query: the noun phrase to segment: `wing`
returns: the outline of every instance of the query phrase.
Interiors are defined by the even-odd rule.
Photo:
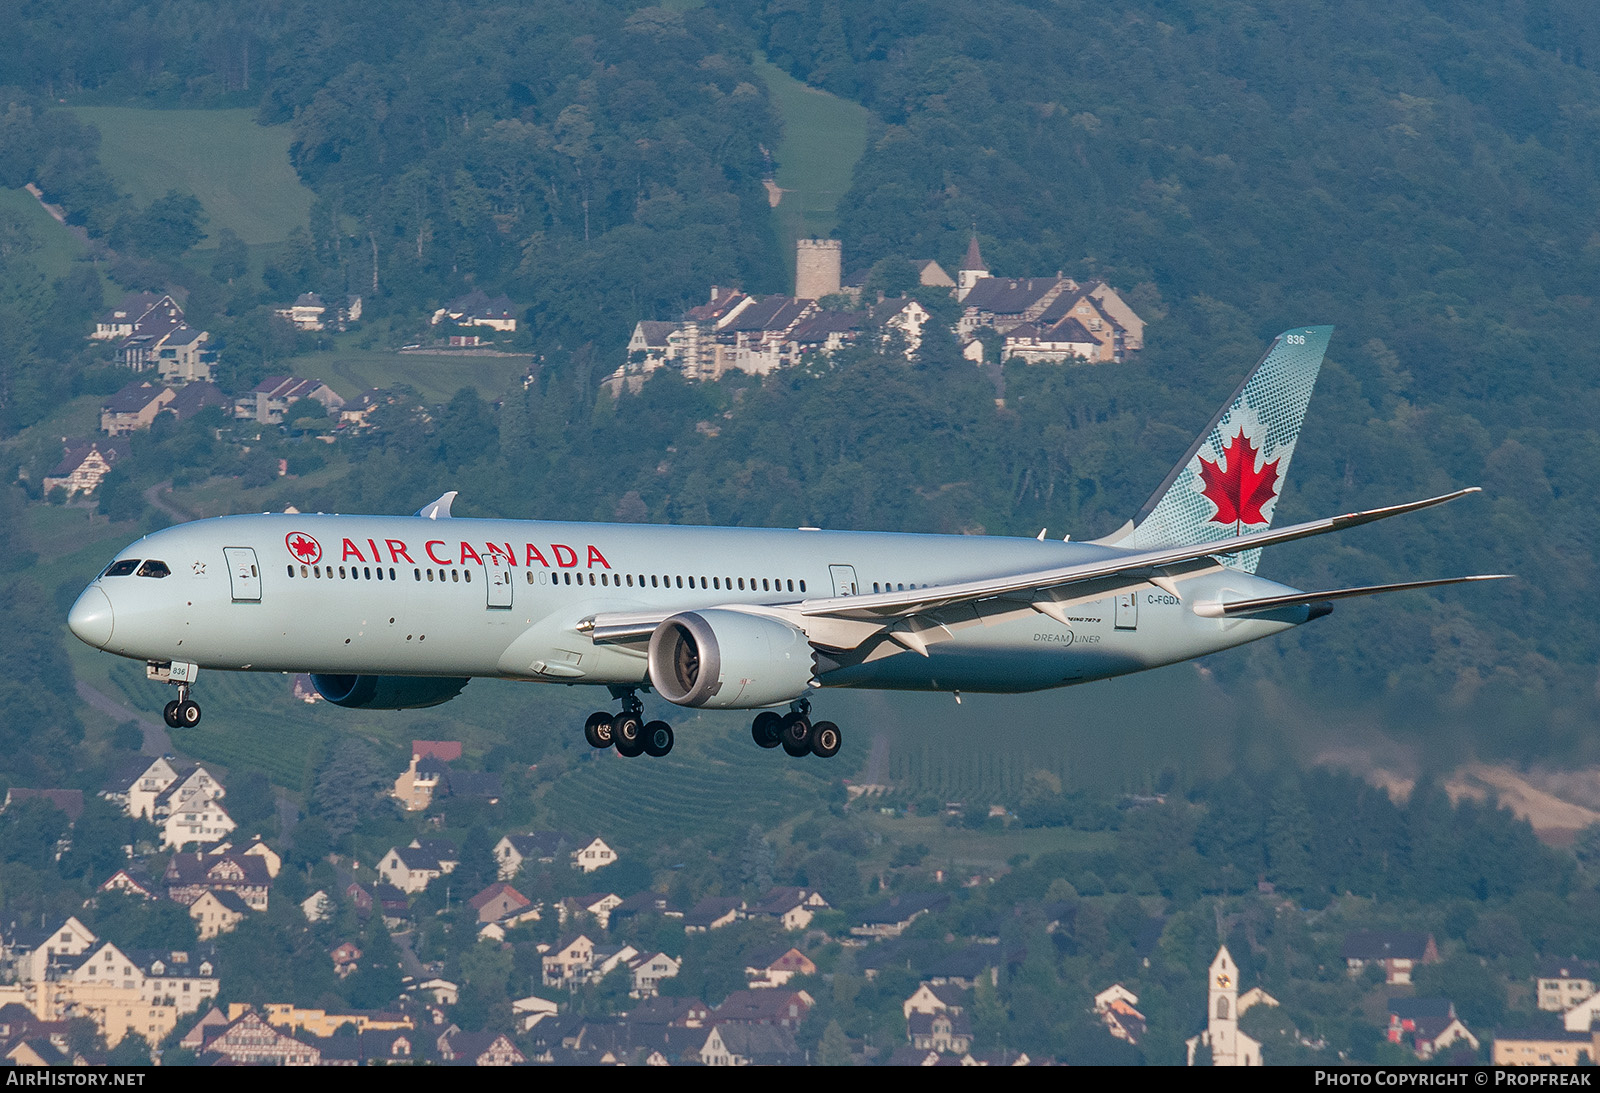
[[[815,599],[776,605],[729,604],[730,609],[780,617],[801,629],[816,646],[838,650],[854,649],[880,633],[903,647],[926,655],[926,646],[934,634],[1037,611],[1065,623],[1065,608],[1151,583],[1176,594],[1173,578],[1221,568],[1219,557],[1346,529],[1438,505],[1480,491],[1475,486],[1432,498],[1196,544],[1135,550],[1092,562],[987,579],[901,591]],[[675,612],[600,613],[578,624],[596,643],[627,643],[646,639],[659,623]]]

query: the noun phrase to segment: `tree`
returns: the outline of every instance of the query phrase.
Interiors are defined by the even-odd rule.
[[[365,820],[388,808],[381,794],[388,784],[389,775],[374,747],[360,738],[343,736],[331,748],[327,758],[317,771],[313,793],[312,812],[325,823],[329,835],[336,841],[354,830]]]
[[[817,1064],[823,1066],[853,1066],[854,1062],[848,1038],[838,1020],[830,1020],[819,1043],[816,1060]]]

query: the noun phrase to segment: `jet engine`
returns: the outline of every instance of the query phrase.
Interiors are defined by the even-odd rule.
[[[679,613],[660,623],[650,637],[648,658],[650,682],[662,697],[676,705],[717,709],[758,708],[794,699],[804,693],[816,673],[813,652],[805,633],[787,623],[771,617],[723,609]]]
[[[313,674],[310,678],[315,689],[323,698],[337,706],[362,709],[399,709],[422,708],[439,705],[457,696],[470,681],[466,678],[454,678]]]

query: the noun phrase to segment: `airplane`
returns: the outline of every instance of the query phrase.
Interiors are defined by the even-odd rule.
[[[404,709],[444,704],[476,677],[607,687],[620,711],[596,710],[583,725],[586,742],[627,757],[667,755],[675,738],[666,720],[645,720],[640,691],[692,710],[757,710],[750,727],[756,745],[828,758],[843,746],[838,725],[810,718],[813,692],[836,687],[1012,694],[1067,686],[1172,664],[1261,639],[1324,616],[1339,599],[1506,577],[1488,574],[1319,591],[1297,590],[1255,575],[1262,548],[1388,519],[1478,492],[1475,486],[1431,498],[1272,529],[1272,518],[1333,327],[1312,325],[1281,333],[1136,516],[1113,534],[1094,541],[1015,537],[612,524],[452,517],[453,490],[409,517],[287,513],[214,517],[154,532],[125,547],[84,590],[67,616],[72,633],[95,648],[146,662],[147,676],[178,688],[163,717],[174,729],[199,724],[202,710],[192,696],[199,670],[307,673],[320,696],[343,708]]]

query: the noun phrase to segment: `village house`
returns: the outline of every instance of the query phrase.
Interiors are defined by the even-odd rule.
[[[771,1025],[793,1030],[798,1029],[815,1002],[806,991],[781,989],[746,989],[732,992],[721,1004],[713,1009],[711,1020],[716,1025],[729,1024]]]
[[[1496,1066],[1556,1066],[1573,1067],[1592,1064],[1600,1051],[1596,1043],[1596,1034],[1586,1031],[1540,1029],[1505,1029],[1495,1033],[1491,1054],[1491,1063]]]
[[[542,957],[543,983],[550,987],[566,987],[575,984],[593,964],[595,944],[588,936],[580,934],[563,940]]]
[[[501,332],[514,332],[517,327],[514,304],[504,294],[491,298],[483,290],[475,290],[451,301],[445,306],[435,311],[431,319],[431,325],[436,326],[448,321],[462,327],[481,326]]]
[[[236,896],[252,911],[267,911],[270,892],[271,878],[266,861],[260,856],[230,852],[221,855],[187,852],[174,854],[168,863],[164,878],[167,885],[169,898],[188,907],[207,892],[229,892]]]
[[[410,766],[396,780],[392,794],[407,811],[423,811],[429,806],[444,777],[449,773],[449,764],[459,759],[463,753],[459,741],[429,741],[413,740]]]
[[[164,848],[182,849],[194,845],[216,844],[237,828],[219,799],[194,797],[183,802],[158,802],[158,822],[162,835],[161,843]]]
[[[753,952],[747,959],[744,971],[748,987],[754,989],[783,987],[796,975],[804,976],[815,975],[817,971],[815,963],[794,947],[780,945]]]
[[[908,1021],[913,1014],[964,1013],[971,1005],[971,990],[948,983],[938,984],[924,981],[902,1004],[903,1014]]]
[[[244,420],[254,420],[261,424],[280,424],[290,406],[303,399],[310,398],[320,403],[329,414],[338,414],[345,400],[320,380],[286,376],[271,376],[261,382],[247,395],[234,403],[234,417]]]
[[[155,418],[175,397],[175,391],[168,387],[158,387],[146,381],[132,381],[102,403],[100,418],[100,430],[113,437],[122,436],[137,430],[148,428]]]
[[[142,292],[127,295],[122,302],[102,315],[97,321],[95,331],[89,335],[89,339],[104,341],[125,339],[133,334],[135,323],[153,314],[182,320],[182,309],[170,295]]]
[[[42,481],[44,493],[48,495],[55,490],[61,490],[69,500],[80,493],[87,495],[93,493],[123,454],[125,446],[101,440],[71,440],[63,438],[63,459]]]
[[[251,910],[240,897],[227,890],[206,890],[189,907],[189,916],[196,922],[198,937],[202,940],[212,940],[220,934],[230,932],[244,919],[248,916]]]
[[[336,910],[336,905],[324,890],[320,889],[301,902],[300,906],[307,921],[314,924],[331,919]]]
[[[1420,965],[1438,963],[1440,958],[1434,938],[1430,933],[1399,931],[1357,931],[1347,935],[1341,951],[1350,975],[1356,975],[1367,965],[1377,965],[1383,969],[1386,983],[1392,985],[1411,983],[1414,969]]]
[[[425,890],[429,883],[447,872],[437,857],[423,850],[406,847],[391,849],[379,862],[376,868],[381,880],[404,893],[413,894]]]
[[[1592,963],[1574,958],[1543,962],[1535,978],[1537,1005],[1541,1011],[1563,1013],[1596,994],[1596,981],[1600,979],[1600,973]]]
[[[478,923],[496,923],[518,916],[532,907],[532,901],[506,882],[495,882],[470,899],[469,904],[476,914]]]
[[[574,850],[571,855],[572,866],[585,873],[590,873],[612,864],[618,860],[617,853],[601,838],[597,836],[587,843]]]
[[[260,1009],[266,1021],[274,1027],[324,1038],[331,1036],[347,1024],[359,1032],[412,1030],[416,1027],[415,1019],[402,1013],[362,1011],[330,1011],[320,1008],[307,1008],[288,1003],[265,1003]],[[253,1009],[249,1005],[234,1003],[229,1006],[229,1018],[236,1018]]]
[[[850,928],[851,934],[861,937],[897,938],[918,918],[925,914],[941,911],[949,905],[951,897],[943,893],[906,893],[892,896],[861,913],[858,924]]]
[[[512,1066],[527,1063],[527,1058],[505,1034],[487,1030],[480,1032],[467,1032],[456,1030],[439,1038],[439,1058],[443,1063],[472,1066]]]
[[[788,931],[806,930],[818,911],[830,909],[830,905],[820,893],[814,890],[800,887],[779,887],[771,889],[763,895],[755,906],[748,908],[747,917],[770,917],[775,919]]]
[[[1419,1059],[1430,1059],[1458,1043],[1467,1044],[1474,1053],[1479,1049],[1479,1041],[1458,1018],[1453,1003],[1443,998],[1390,998],[1388,1003],[1389,1021],[1387,1036],[1390,1043],[1403,1044],[1409,1042]]]
[[[717,929],[730,925],[743,918],[744,902],[736,897],[706,897],[682,915],[685,933],[699,933]]]
[[[497,864],[498,878],[502,880],[512,880],[526,863],[553,864],[561,854],[570,854],[572,843],[564,833],[546,831],[526,834],[509,834],[502,837],[494,847],[493,852]]]
[[[105,881],[99,886],[98,891],[104,893],[117,892],[147,900],[156,900],[161,898],[160,889],[156,882],[141,870],[134,867],[120,867]]]
[[[803,1064],[804,1058],[789,1029],[775,1026],[728,1024],[710,1028],[703,1045],[696,1054],[703,1066],[746,1066],[751,1065],[790,1066]]]
[[[194,1050],[203,1057],[215,1056],[232,1065],[318,1066],[321,1060],[321,1050],[273,1027],[258,1013],[248,1011],[219,1028],[212,1026],[203,1028],[201,1042]]]
[[[556,905],[559,923],[564,925],[567,921],[580,915],[587,915],[603,930],[609,929],[611,913],[623,902],[621,898],[613,893],[593,893],[586,895],[566,898],[559,901]]]
[[[1113,1037],[1136,1045],[1144,1035],[1147,1022],[1145,1017],[1137,1008],[1138,997],[1119,983],[1097,994],[1093,1001],[1093,1009]]]
[[[307,331],[321,331],[325,328],[324,318],[327,308],[320,296],[313,292],[304,292],[289,307],[276,309],[274,314],[290,323],[298,330]]]
[[[21,980],[30,1007],[37,1017],[52,1021],[84,1016],[92,1020],[108,1044],[113,1046],[131,1031],[156,1044],[176,1027],[177,1021],[217,995],[218,985],[211,962],[184,952],[126,950],[97,938],[71,918],[51,935],[51,947],[27,954],[13,964],[27,976]]]
[[[681,969],[682,961],[663,952],[655,951],[639,954],[628,962],[633,975],[633,986],[629,996],[636,998],[648,998],[659,994],[659,985],[665,979],[675,977]]]

